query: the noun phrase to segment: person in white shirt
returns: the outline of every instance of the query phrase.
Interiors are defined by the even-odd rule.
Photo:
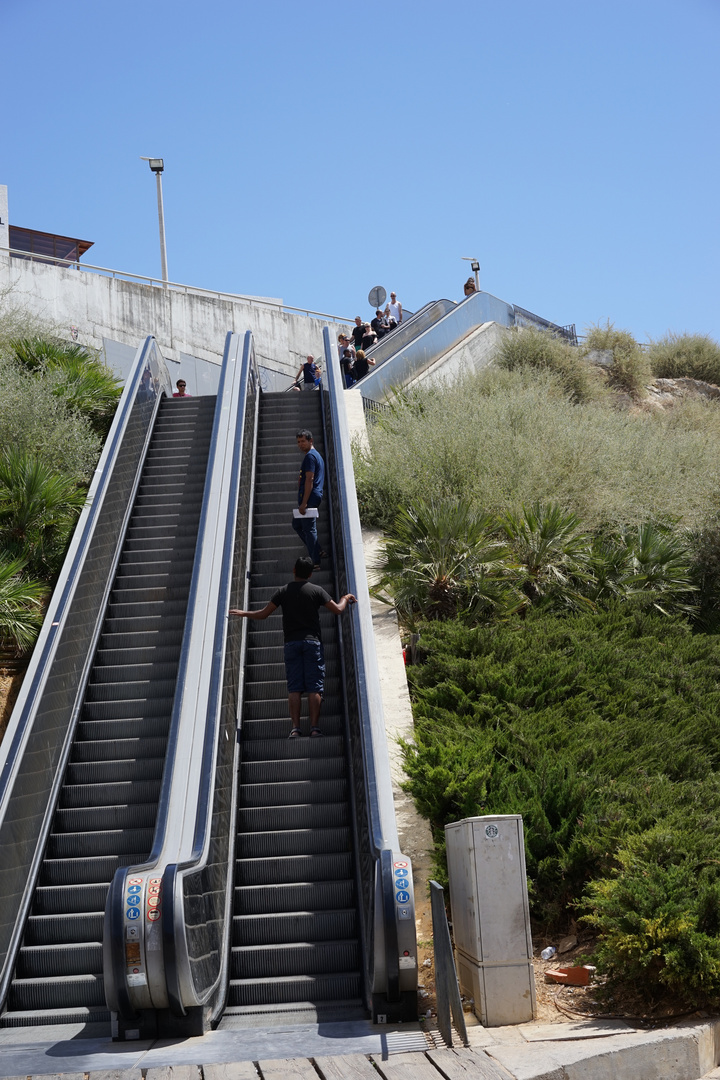
[[[395,292],[391,292],[389,301],[384,311],[385,316],[389,319],[394,319],[397,326],[401,324],[403,315],[401,303],[397,300],[397,296]]]

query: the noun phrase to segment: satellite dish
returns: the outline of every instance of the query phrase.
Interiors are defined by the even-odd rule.
[[[386,290],[381,286],[375,286],[370,291],[368,295],[368,302],[372,308],[377,309],[382,308],[382,305],[385,303],[387,295]]]

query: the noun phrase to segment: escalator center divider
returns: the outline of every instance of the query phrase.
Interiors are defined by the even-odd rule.
[[[117,868],[144,862],[151,850],[200,514],[215,403],[214,396],[178,401],[167,399],[161,403],[142,472],[45,855],[1,1027],[64,1023],[91,1023],[97,1035],[109,1030],[110,1015],[104,1002],[102,945],[104,909],[110,883]]]
[[[336,616],[321,608],[320,618],[327,670],[320,724],[323,738],[309,738],[308,706],[304,697],[301,722],[304,738],[288,739],[290,728],[280,612],[263,622],[249,621],[242,724],[236,867],[228,1005],[220,1025],[222,1029],[288,1022],[344,1020],[366,1018],[358,928],[357,897],[345,738],[345,725]],[[313,431],[315,448],[325,457],[320,393],[262,394],[261,398],[255,482],[250,608],[261,607],[292,578],[295,559],[307,553],[291,526],[301,459],[294,433],[303,426]],[[338,598],[330,559],[310,579]],[[322,550],[332,551],[327,502],[321,506],[318,531]]]

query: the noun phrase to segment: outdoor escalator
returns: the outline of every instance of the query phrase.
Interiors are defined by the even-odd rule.
[[[165,397],[159,405],[79,715],[67,765],[0,1025],[5,1027],[61,1023],[109,1022],[103,984],[103,917],[109,885],[117,868],[144,861],[152,846],[202,500],[215,403],[214,396],[177,401]]]
[[[248,622],[244,707],[241,729],[238,825],[229,991],[222,1027],[272,1022],[272,1016],[296,1023],[360,1018],[368,1015],[362,1001],[362,980],[344,712],[337,617],[321,608],[320,616],[327,671],[320,724],[324,736],[310,738],[305,695],[301,723],[304,737],[291,740],[280,611],[267,620]],[[260,608],[292,578],[295,559],[307,552],[291,527],[300,461],[295,435],[299,428],[311,429],[319,453],[325,457],[320,393],[261,395],[256,460],[250,591],[250,608]],[[323,559],[322,570],[313,572],[312,581],[337,598],[331,559]],[[327,500],[321,506],[318,535],[323,551],[333,551]]]

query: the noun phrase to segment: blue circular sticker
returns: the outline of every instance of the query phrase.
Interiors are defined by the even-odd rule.
[[[128,889],[128,894],[137,894],[141,892],[142,887],[138,885],[131,885]]]
[[[398,891],[396,895],[396,901],[401,904],[409,903],[410,896],[408,892],[404,891]]]
[[[129,919],[135,919],[139,918],[140,914],[139,908],[132,907],[127,909],[126,916]]]
[[[140,905],[141,901],[140,897],[137,895],[129,895],[127,898],[127,904],[131,906],[135,906]]]
[[[408,871],[405,869],[396,869],[394,872],[396,877],[408,877]]]

